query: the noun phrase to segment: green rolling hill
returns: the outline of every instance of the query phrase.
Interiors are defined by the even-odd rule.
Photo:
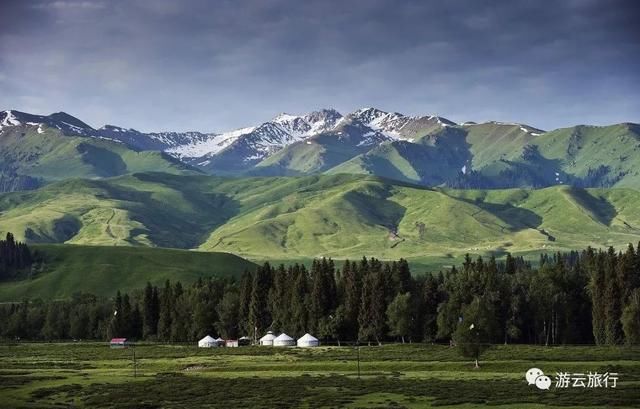
[[[251,175],[270,176],[295,176],[317,174],[337,166],[360,154],[366,153],[375,145],[381,142],[380,135],[369,135],[364,127],[347,123],[339,126],[331,132],[326,132],[292,144],[283,148],[259,163],[247,173]]]
[[[200,277],[218,276],[223,277],[237,277],[247,269],[252,270],[256,267],[253,263],[231,254],[215,252],[202,252],[157,248],[110,247],[73,245],[35,245],[34,249],[45,259],[44,271],[36,274],[33,278],[7,282],[0,282],[0,302],[21,300],[25,298],[67,298],[76,292],[86,292],[101,296],[112,296],[119,290],[124,291],[143,289],[147,281],[160,287],[167,279],[190,283],[195,281]],[[42,268],[39,264],[35,268]]]
[[[28,125],[13,127],[5,127],[0,138],[0,180],[3,190],[21,190],[24,186],[20,181],[25,178],[32,183],[26,187],[34,187],[48,182],[72,178],[100,178],[116,176],[134,172],[149,171],[157,171],[175,174],[195,174],[199,172],[164,153],[149,151],[136,151],[119,142],[91,137],[66,135],[60,130],[43,124],[39,126]]]
[[[640,126],[633,124],[621,124],[603,127],[589,126],[578,126],[545,133],[534,128],[518,124],[491,123],[446,127],[434,130],[412,141],[396,141],[383,144],[325,171],[329,174],[346,173],[374,175],[429,186],[447,186],[459,188],[546,187],[557,185],[568,185],[588,187],[640,187]],[[295,156],[289,159],[295,161]]]
[[[33,243],[166,247],[233,253],[254,260],[299,260],[323,256],[340,259],[374,256],[386,259],[407,258],[417,265],[441,266],[454,264],[464,253],[533,255],[542,251],[562,251],[611,245],[621,247],[640,241],[640,192],[632,189],[587,189],[559,186],[544,189],[464,190],[427,188],[369,176],[340,174],[319,176],[228,179],[206,176],[184,176],[159,173],[141,173],[103,180],[74,180],[57,182],[35,191],[0,194],[0,235],[10,230],[20,239]]]
[[[465,165],[471,168],[469,164],[472,157],[464,132],[458,127],[444,127],[436,130],[412,142],[406,141],[395,141],[383,144],[372,149],[366,153],[357,156],[327,171],[326,174],[338,174],[342,173],[357,174],[368,174],[406,182],[431,186],[443,185],[451,182],[463,175],[462,170]]]

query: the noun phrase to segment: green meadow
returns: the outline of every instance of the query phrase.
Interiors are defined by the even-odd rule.
[[[143,288],[147,282],[160,286],[167,280],[191,283],[202,277],[237,277],[247,269],[253,271],[257,265],[235,255],[217,252],[205,252],[145,247],[117,247],[70,245],[34,245],[33,249],[44,260],[44,264],[36,263],[36,271],[32,277],[23,277],[19,280],[0,282],[0,301],[20,301],[24,299],[69,299],[74,293],[83,292],[112,298],[118,290],[125,291]]]
[[[632,189],[584,189],[566,186],[558,186],[542,189],[460,190],[422,187],[371,176],[347,175],[228,179],[209,176],[182,176],[163,173],[139,173],[103,180],[68,180],[48,185],[38,190],[0,195],[0,233],[13,232],[18,239],[33,243],[60,243],[85,245],[161,247],[232,253],[251,260],[284,260],[295,261],[325,256],[340,259],[373,256],[388,260],[405,258],[416,265],[432,267],[456,264],[465,253],[500,256],[507,253],[533,257],[540,253],[583,249],[589,246],[600,248],[611,246],[621,249],[640,240],[640,192]]]
[[[360,374],[358,378],[358,352],[355,346],[323,347],[314,349],[259,347],[200,349],[192,345],[159,345],[141,344],[135,347],[136,373],[134,377],[133,357],[134,349],[110,349],[106,343],[79,343],[0,344],[0,408],[49,408],[72,407],[104,408],[281,407],[332,408],[420,408],[433,407],[456,408],[601,408],[605,407],[634,408],[640,403],[640,348],[579,346],[494,346],[482,356],[480,369],[473,369],[473,365],[458,354],[454,346],[414,344],[359,347]],[[527,385],[523,375],[530,367],[538,367],[553,379],[556,372],[585,373],[591,372],[617,372],[619,380],[616,388],[554,388],[546,391]]]

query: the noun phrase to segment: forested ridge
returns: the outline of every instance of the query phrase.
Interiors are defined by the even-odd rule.
[[[640,343],[640,253],[630,244],[625,252],[593,250],[541,256],[537,268],[522,259],[508,256],[504,262],[467,256],[462,266],[443,272],[412,277],[407,261],[382,262],[374,258],[346,261],[338,268],[331,259],[314,260],[309,270],[301,264],[273,266],[267,263],[237,280],[216,278],[201,279],[187,288],[179,282],[168,282],[159,287],[148,284],[145,288],[106,299],[79,293],[67,301],[32,300],[0,306],[0,334],[3,338],[45,340],[70,339],[107,339],[115,336],[166,342],[193,341],[207,334],[231,338],[242,336],[259,337],[269,330],[297,337],[309,332],[327,342],[447,342],[452,339],[463,341],[466,329],[475,327],[482,342],[493,343],[572,344],[587,343],[607,345]]]

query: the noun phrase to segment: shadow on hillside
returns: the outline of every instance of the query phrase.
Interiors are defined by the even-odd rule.
[[[406,212],[406,208],[394,202],[386,199],[392,195],[390,191],[390,185],[385,185],[380,186],[372,185],[362,189],[347,192],[344,196],[346,200],[354,206],[358,210],[359,216],[363,218],[367,223],[384,227],[390,231],[393,235],[397,234],[399,224]]]
[[[601,197],[599,198],[592,195],[586,190],[581,188],[571,188],[566,192],[577,202],[591,214],[588,214],[598,222],[607,226],[610,226],[613,219],[617,216],[617,212],[614,206],[605,199]]]
[[[145,235],[157,246],[189,249],[198,247],[207,240],[211,232],[239,213],[240,203],[224,194],[215,192],[198,178],[185,177],[172,175],[139,173],[132,176],[137,180],[156,185],[157,189],[152,185],[140,186],[139,190],[134,187],[120,185],[106,181],[100,181],[100,187],[108,193],[105,198],[122,201],[122,208],[129,212],[131,219],[140,223],[147,228],[133,228],[131,236]],[[162,198],[169,193],[172,197]]]
[[[530,210],[514,206],[510,204],[502,204],[485,202],[480,199],[473,200],[462,198],[454,198],[468,203],[488,212],[497,217],[506,224],[510,226],[509,231],[511,232],[515,232],[527,229],[534,229],[539,230],[538,227],[542,224],[543,220],[541,216]]]
[[[127,167],[125,163],[119,155],[107,149],[103,148],[87,143],[81,143],[77,145],[76,149],[81,156],[82,161],[88,165],[91,166],[96,175],[103,177],[108,177],[120,175],[126,173]]]

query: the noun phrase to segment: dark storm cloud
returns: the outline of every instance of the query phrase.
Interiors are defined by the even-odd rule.
[[[329,106],[347,112],[365,105],[412,114],[437,113],[455,120],[513,120],[547,128],[583,123],[608,123],[639,120],[640,35],[634,2],[581,0],[565,1],[340,1],[130,1],[65,0],[0,2],[0,107],[45,113],[63,109],[97,126],[106,122],[148,130],[176,129],[222,130],[261,122],[281,111],[298,113]]]

